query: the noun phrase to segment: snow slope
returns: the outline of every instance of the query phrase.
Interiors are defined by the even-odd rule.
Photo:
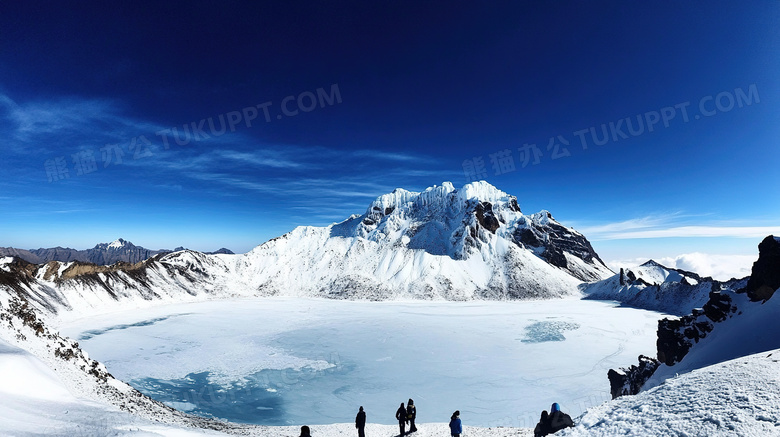
[[[155,436],[159,435],[182,436],[193,436],[218,435],[217,433],[204,430],[198,431],[156,423],[139,417],[109,405],[80,398],[72,394],[58,376],[43,362],[29,353],[0,340],[0,434],[17,436],[34,435],[67,435],[71,436],[136,435]]]
[[[772,349],[780,348],[780,338],[777,334],[780,330],[780,298],[776,297],[765,302],[751,302],[746,294],[729,293],[733,304],[739,311],[731,317],[715,325],[715,329],[697,342],[683,358],[680,362],[672,366],[662,364],[645,384],[642,389],[646,390],[661,384],[668,378],[677,374],[681,374],[713,364]]]
[[[763,437],[780,435],[780,350],[774,349],[707,367],[667,380],[664,384],[635,396],[625,396],[590,409],[580,417],[575,419],[577,427],[554,434],[562,436],[610,436],[623,435],[646,436],[728,436]]]

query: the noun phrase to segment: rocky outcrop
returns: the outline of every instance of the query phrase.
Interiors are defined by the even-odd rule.
[[[693,345],[717,328],[717,324],[724,321],[738,313],[738,309],[729,293],[718,291],[711,291],[709,300],[699,309],[694,309],[691,314],[678,319],[666,319],[659,321],[657,348],[658,359],[666,365],[671,366],[681,361]],[[768,300],[780,286],[780,242],[774,236],[768,236],[759,245],[759,258],[754,264],[749,278],[745,286],[736,290],[737,293],[746,293],[751,301],[755,302]]]
[[[541,257],[554,266],[571,271],[574,276],[583,281],[593,281],[601,278],[579,272],[570,267],[565,252],[588,263],[605,265],[593,248],[589,241],[582,235],[570,229],[559,224],[548,211],[542,211],[531,216],[525,222],[527,226],[518,228],[514,234],[514,238],[517,243],[529,248],[537,250]]]
[[[475,212],[479,224],[486,229],[492,233],[495,233],[500,226],[500,222],[493,212],[492,205],[490,202],[481,202],[476,205]]]
[[[660,364],[659,361],[651,357],[639,355],[639,365],[633,365],[628,368],[621,368],[618,370],[609,369],[608,374],[608,378],[610,383],[612,399],[614,399],[620,396],[637,394],[646,381],[651,377]]]
[[[204,253],[209,255],[216,254],[226,254],[230,255],[234,254],[234,252],[224,247],[212,252],[204,252]]]
[[[753,264],[751,276],[745,288],[738,291],[746,293],[751,301],[765,301],[772,297],[774,293],[780,286],[780,237],[775,237],[771,235],[763,240],[759,245],[759,259]]]
[[[702,309],[694,309],[691,314],[680,318],[659,320],[658,328],[657,351],[658,360],[670,367],[681,361],[691,348],[695,344],[712,332],[715,324],[727,319],[734,314],[737,310],[729,296],[718,291],[710,292],[710,298]]]

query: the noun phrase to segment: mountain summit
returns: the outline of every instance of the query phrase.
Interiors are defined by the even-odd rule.
[[[560,224],[546,210],[529,216],[522,213],[516,198],[481,180],[457,189],[449,182],[418,192],[397,189],[374,200],[362,215],[354,215],[342,222],[325,227],[301,227],[259,246],[246,255],[250,274],[257,287],[282,291],[294,284],[309,291],[304,294],[325,294],[330,296],[378,298],[402,294],[425,298],[443,297],[450,299],[477,298],[519,298],[554,297],[572,293],[580,281],[598,280],[612,275],[583,235]]]

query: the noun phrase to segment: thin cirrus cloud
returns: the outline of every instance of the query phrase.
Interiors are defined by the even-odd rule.
[[[73,153],[78,152],[79,147],[88,144],[103,144],[109,142],[129,142],[133,136],[147,133],[152,134],[162,127],[155,124],[122,116],[119,105],[115,102],[107,100],[66,98],[48,101],[36,101],[19,104],[6,95],[0,93],[0,116],[10,123],[6,127],[7,138],[13,139],[11,144],[16,151],[27,149],[30,144],[34,144],[37,149],[44,147],[48,150],[62,152],[62,147],[71,147]]]
[[[593,241],[668,238],[716,238],[720,237],[743,238],[762,238],[767,235],[780,233],[780,225],[755,226],[752,222],[750,226],[739,222],[705,221],[701,217],[687,216],[680,213],[673,214],[641,217],[618,222],[600,224],[589,226],[581,226],[576,228]]]
[[[435,167],[435,159],[419,154],[366,149],[358,150],[341,150],[322,146],[268,145],[260,143],[246,132],[231,132],[224,135],[197,138],[183,130],[165,147],[156,133],[171,129],[160,124],[123,115],[121,103],[109,100],[68,98],[18,103],[5,94],[0,94],[0,118],[7,120],[0,127],[0,132],[11,142],[5,146],[15,153],[27,153],[33,149],[45,159],[61,156],[68,158],[86,148],[95,151],[107,144],[118,143],[125,150],[134,138],[145,136],[150,142],[148,156],[138,158],[126,150],[122,166],[144,168],[155,173],[166,174],[172,171],[188,178],[222,184],[226,189],[237,188],[264,193],[281,193],[336,196],[340,192],[342,197],[377,196],[397,183],[398,178],[426,180],[424,184],[454,179],[463,175]],[[350,168],[354,181],[342,176],[344,167]],[[361,184],[360,180],[370,180],[374,182]],[[221,190],[211,187],[216,194]]]

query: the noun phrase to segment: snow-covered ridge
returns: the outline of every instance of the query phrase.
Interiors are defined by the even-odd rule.
[[[709,298],[711,291],[731,289],[745,280],[718,281],[708,277],[702,277],[695,273],[666,267],[651,260],[639,266],[620,270],[618,274],[600,281],[580,285],[580,289],[589,299],[608,300],[616,300],[628,306],[655,310],[678,315],[689,314],[693,308],[701,307]]]
[[[443,299],[447,300],[552,298],[575,294],[581,281],[602,279],[612,275],[583,235],[560,224],[546,211],[530,215],[522,214],[516,198],[483,181],[469,184],[457,190],[449,181],[418,193],[401,189],[379,196],[363,214],[326,227],[303,226],[260,245],[245,255],[209,255],[187,250],[157,255],[143,262],[131,265],[93,266],[78,262],[68,265],[57,263],[31,267],[18,264],[6,282],[48,311],[62,309],[88,313],[122,304],[144,306],[162,302],[186,301],[225,297],[278,295],[348,299]],[[120,239],[106,246],[128,248],[130,243]]]

